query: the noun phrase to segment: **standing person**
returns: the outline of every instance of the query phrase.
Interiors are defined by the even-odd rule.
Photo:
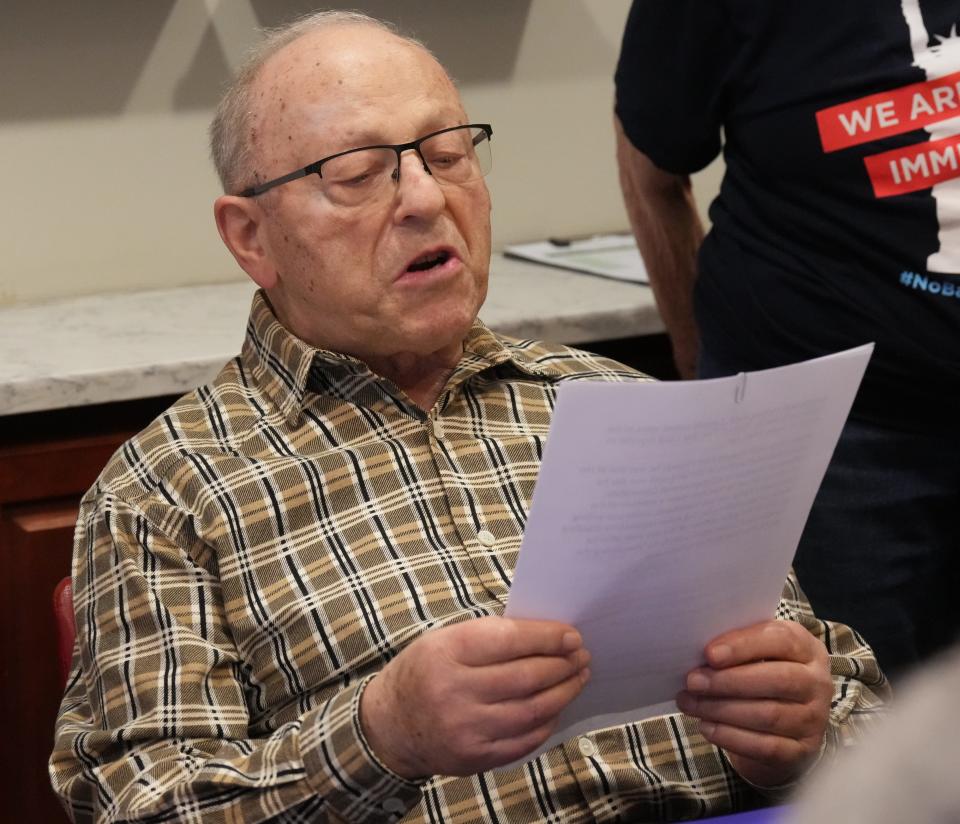
[[[242,350],[211,383],[187,395],[117,453],[82,502],[73,570],[78,640],[51,761],[52,783],[77,821],[488,822],[678,820],[760,803],[807,773],[823,752],[840,748],[869,727],[887,687],[870,650],[850,628],[816,621],[791,574],[771,620],[730,630],[710,643],[677,700],[684,712],[589,733],[510,769],[544,742],[589,676],[589,655],[575,626],[502,617],[558,388],[573,380],[638,381],[646,378],[622,365],[565,347],[499,338],[476,319],[486,292],[490,250],[490,125],[470,123],[451,78],[423,46],[360,14],[315,14],[267,36],[222,102],[213,125],[214,154],[226,193],[214,205],[219,232],[240,265],[258,285]]]
[[[773,3],[762,0],[635,0],[628,19],[616,77],[618,156],[625,201],[683,377],[713,377],[776,366],[873,341],[877,348],[796,552],[795,569],[817,613],[854,625],[869,639],[886,671],[905,669],[950,643],[960,624],[953,602],[960,579],[960,429],[960,95],[960,5],[946,0],[788,0]],[[704,238],[687,176],[712,161],[722,149],[726,168],[719,195],[709,208],[713,228]]]

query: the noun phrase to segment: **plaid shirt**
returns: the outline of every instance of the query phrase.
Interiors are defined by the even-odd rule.
[[[555,748],[523,767],[461,778],[435,777],[421,784],[400,779],[380,763],[362,736],[358,718],[359,697],[367,681],[406,645],[429,629],[504,610],[559,381],[571,380],[633,381],[645,378],[616,363],[563,347],[501,339],[477,322],[466,341],[465,354],[429,414],[351,357],[315,350],[283,329],[260,294],[255,297],[243,351],[209,384],[188,395],[118,451],[81,504],[73,570],[78,641],[50,765],[53,784],[76,819],[229,822],[279,821],[572,822],[693,817],[735,809],[757,800],[717,750],[696,733],[696,724],[679,714],[597,732]],[[791,576],[777,616],[802,622],[831,649],[836,688],[829,735],[831,745],[840,744],[868,723],[886,687],[868,647],[846,627],[817,622]]]

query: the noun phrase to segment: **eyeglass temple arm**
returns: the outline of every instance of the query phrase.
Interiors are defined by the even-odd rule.
[[[314,163],[263,184],[253,186],[240,192],[238,196],[243,197],[252,197],[263,193],[275,187],[311,174],[315,172],[317,164]]]
[[[481,131],[473,137],[472,144],[475,146],[479,145],[482,141],[490,139],[492,135],[492,128],[489,126],[480,126]]]

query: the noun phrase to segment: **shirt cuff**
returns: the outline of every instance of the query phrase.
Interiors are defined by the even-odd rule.
[[[320,798],[346,820],[360,822],[398,821],[420,801],[422,783],[405,779],[392,772],[376,757],[362,733],[359,716],[360,696],[373,675],[351,688],[338,693],[324,705],[304,716],[301,731],[301,754],[307,770],[307,781]]]
[[[785,800],[803,782],[817,769],[823,760],[828,747],[828,743],[831,738],[831,729],[829,725],[822,739],[818,753],[811,763],[796,777],[787,782],[772,786],[759,785],[740,775],[730,763],[725,751],[721,750],[724,759],[733,771],[748,785],[771,800],[776,802]]]

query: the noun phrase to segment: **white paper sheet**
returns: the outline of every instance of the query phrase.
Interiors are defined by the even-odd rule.
[[[566,240],[560,239],[508,245],[502,250],[505,256],[523,259],[580,272],[643,284],[650,283],[647,272],[633,234],[613,234]]]
[[[772,617],[801,532],[874,346],[870,345],[784,367],[715,380],[621,384],[594,382],[570,383],[561,387],[506,611],[508,617],[563,619],[578,628],[592,657],[592,680],[562,715],[560,729],[540,751],[583,732],[676,710],[673,700],[688,670],[700,664],[705,643],[720,633]]]

